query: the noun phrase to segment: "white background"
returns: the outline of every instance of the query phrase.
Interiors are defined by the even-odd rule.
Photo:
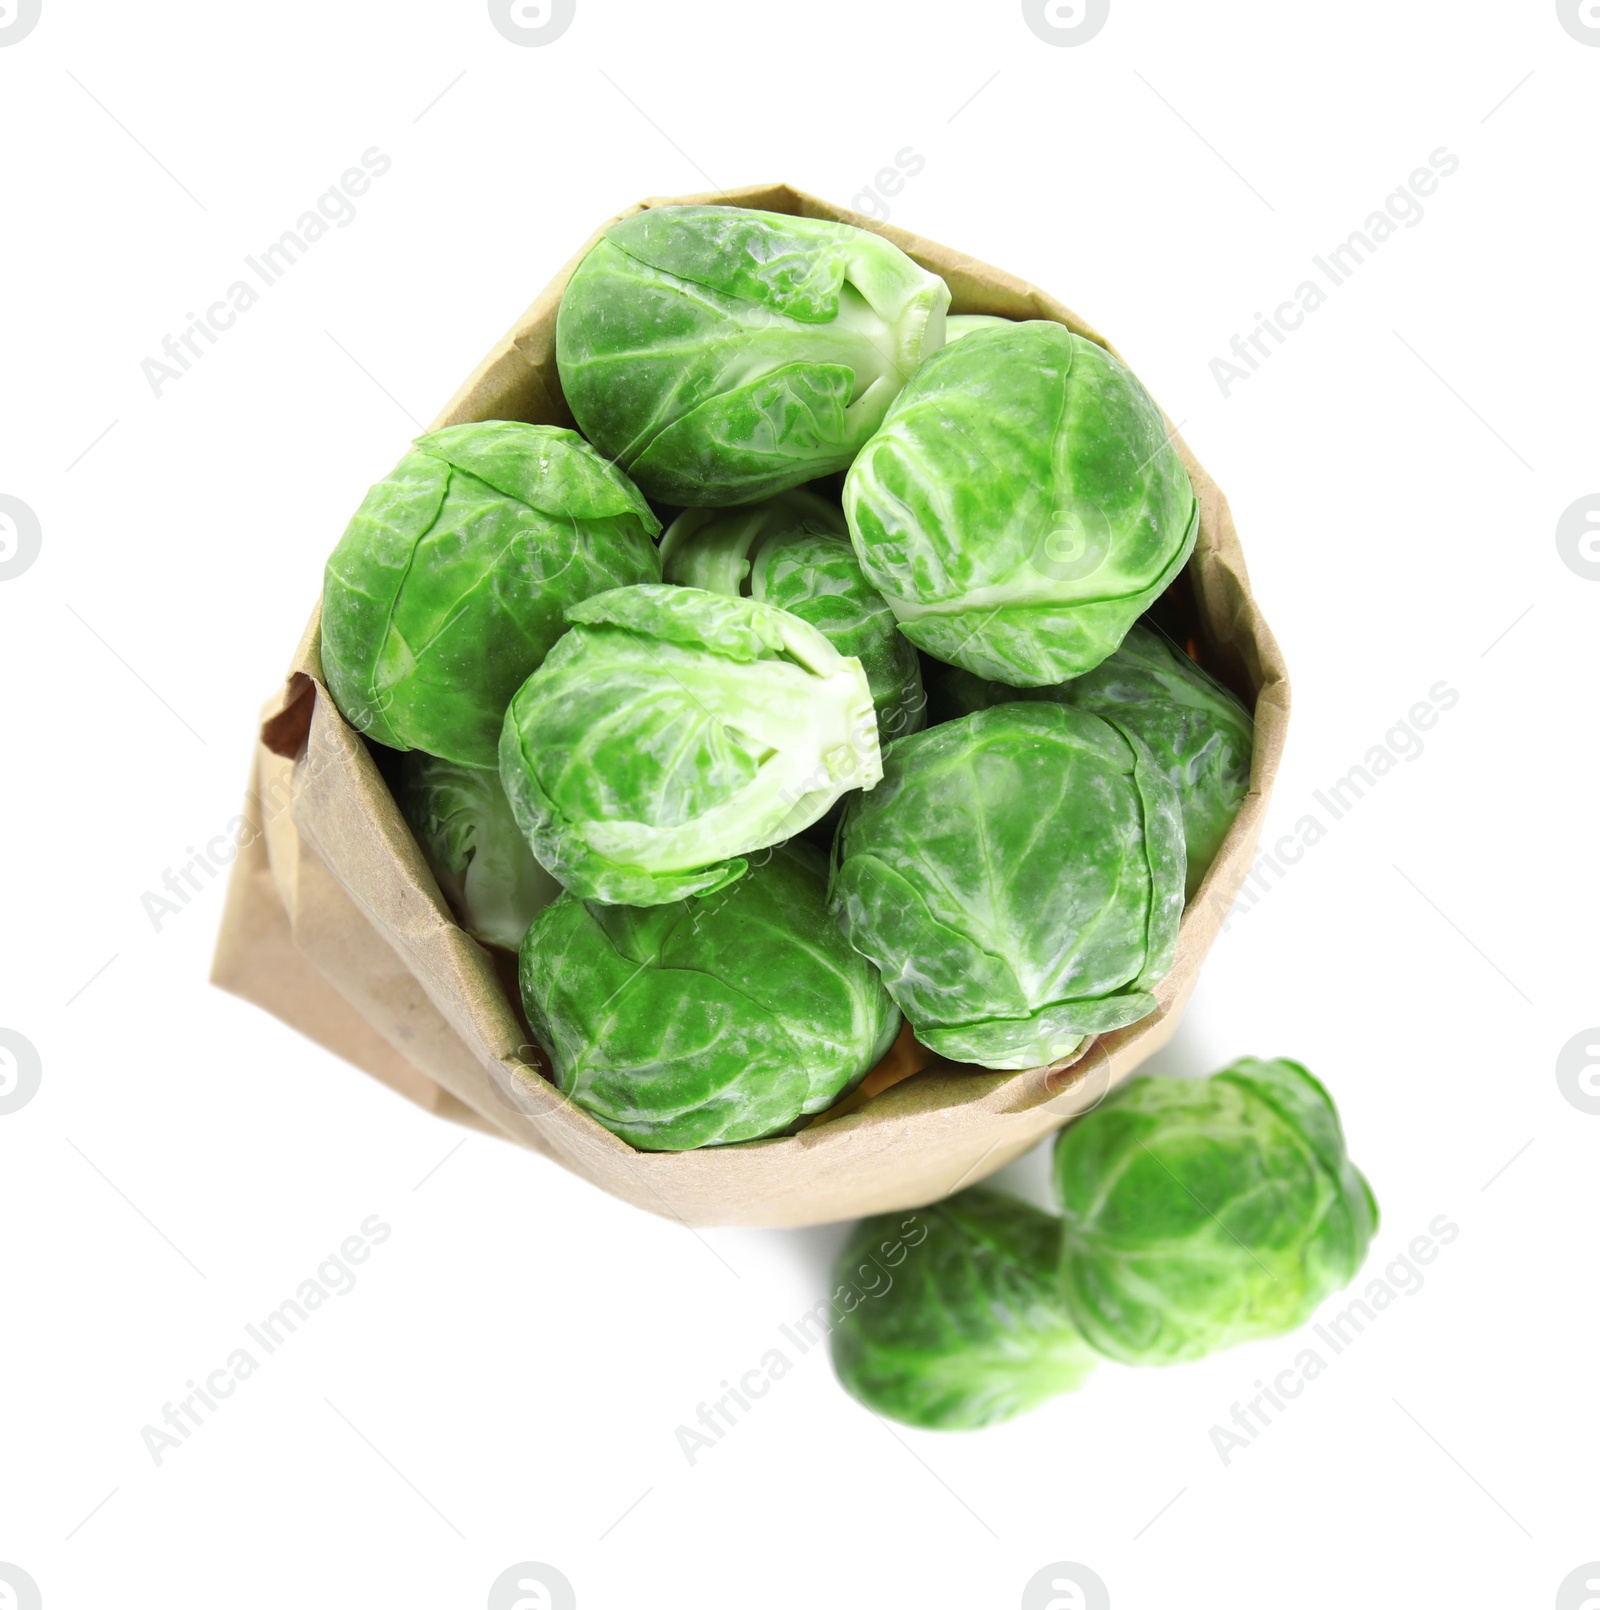
[[[1550,1605],[1569,1571],[1600,1556],[1594,1230],[1600,1123],[1560,1095],[1558,1051],[1600,1016],[1595,929],[1597,579],[1562,564],[1554,534],[1563,509],[1597,490],[1596,169],[1600,52],[1570,38],[1552,5],[1115,1],[1103,33],[1076,49],[1036,39],[1016,4],[581,0],[566,36],[538,49],[506,43],[477,4],[45,4],[35,32],[0,52],[0,489],[37,513],[41,556],[0,588],[6,872],[0,1021],[39,1048],[43,1088],[0,1126],[0,1556],[34,1576],[46,1606],[478,1606],[507,1565],[551,1561],[590,1610],[637,1605],[1010,1607],[1048,1562],[1090,1564],[1120,1610],[1162,1606]],[[327,553],[362,494],[597,222],[635,198],[782,178],[847,204],[908,146],[926,165],[889,204],[893,221],[1028,277],[1064,298],[1118,343],[1231,498],[1261,601],[1289,656],[1297,703],[1268,838],[1283,834],[1439,680],[1460,692],[1456,708],[1218,944],[1163,1072],[1204,1073],[1243,1053],[1295,1055],[1329,1082],[1385,1213],[1365,1279],[1443,1213],[1461,1227],[1426,1277],[1227,1467],[1208,1432],[1305,1344],[1287,1337],[1167,1371],[1103,1369],[1084,1392],[982,1435],[893,1433],[841,1394],[818,1350],[691,1469],[673,1434],[817,1300],[841,1231],[691,1233],[622,1205],[514,1147],[447,1128],[205,981],[221,886],[154,930],[140,897],[236,814],[257,713],[296,643]],[[370,1214],[393,1226],[348,1295],[332,1301],[158,1468],[140,1436]],[[374,145],[393,159],[349,227],[334,230],[158,400],[139,366]],[[1207,366],[1443,146],[1460,168],[1262,369],[1225,399]],[[1010,1176],[1042,1192],[1042,1155]]]

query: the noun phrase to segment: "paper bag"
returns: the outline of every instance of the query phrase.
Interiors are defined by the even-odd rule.
[[[1197,549],[1177,589],[1201,660],[1255,707],[1255,748],[1250,792],[1205,883],[1185,913],[1174,967],[1156,991],[1159,1008],[1143,1021],[1091,1041],[1071,1062],[1015,1073],[941,1064],[904,1036],[858,1096],[791,1136],[679,1153],[637,1152],[563,1098],[550,1082],[517,1003],[513,971],[470,938],[454,920],[364,742],[340,717],[323,683],[315,612],[279,696],[262,725],[248,812],[216,954],[214,981],[264,1008],[406,1097],[444,1116],[525,1144],[619,1198],[691,1225],[801,1226],[927,1204],[1002,1167],[1067,1119],[1093,1105],[1171,1037],[1205,956],[1250,865],[1285,738],[1290,693],[1280,651],[1254,602],[1227,502],[1179,437],[1173,438],[1201,503]],[[952,311],[1054,320],[1109,348],[1109,343],[1052,296],[963,254],[781,185],[653,201],[641,207],[711,202],[842,221],[881,233],[952,287]],[[482,362],[431,428],[492,418],[571,426],[555,364],[556,307],[579,253]]]

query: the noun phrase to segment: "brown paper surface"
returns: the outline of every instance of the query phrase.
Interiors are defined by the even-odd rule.
[[[213,980],[257,1004],[423,1107],[538,1150],[617,1197],[691,1225],[800,1226],[926,1204],[994,1172],[1111,1088],[1167,1042],[1252,859],[1285,739],[1290,693],[1281,653],[1254,600],[1227,501],[1179,437],[1173,436],[1202,508],[1198,545],[1186,573],[1202,659],[1255,704],[1256,741],[1250,792],[1203,886],[1185,913],[1174,967],[1156,991],[1159,1009],[1141,1022],[1095,1040],[1070,1063],[1012,1074],[939,1063],[794,1136],[681,1153],[638,1153],[564,1099],[544,1077],[518,1005],[494,959],[456,925],[363,740],[341,719],[322,683],[317,611],[305,631],[283,695],[269,707],[256,757],[249,810],[218,943]],[[1091,327],[1047,293],[960,253],[781,185],[652,201],[640,206],[714,202],[848,222],[884,235],[952,286],[952,311],[1052,319],[1114,350]],[[571,426],[554,362],[555,313],[568,277],[591,239],[489,354],[430,427],[497,418]]]

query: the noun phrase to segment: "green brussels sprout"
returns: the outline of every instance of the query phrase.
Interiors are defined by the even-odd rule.
[[[419,749],[462,764],[493,768],[505,706],[564,631],[562,609],[600,591],[660,579],[659,557],[651,539],[661,526],[637,489],[572,431],[504,421],[450,427],[422,437],[389,475],[371,489],[326,566],[320,652],[329,690],[343,716],[372,740],[397,750]]]
[[[1168,1364],[1192,1360],[1231,1345],[1288,1332],[1303,1323],[1326,1296],[1348,1284],[1360,1268],[1377,1224],[1377,1206],[1366,1180],[1349,1161],[1336,1109],[1323,1086],[1297,1062],[1246,1058],[1208,1079],[1192,1081],[1139,1077],[1061,1133],[1053,1167],[1062,1212],[1061,1275],[1065,1306],[1088,1341],[1101,1352],[1126,1364]]]
[[[649,209],[614,225],[578,265],[563,295],[557,319],[557,358],[563,391],[583,433],[655,500],[688,507],[721,506],[754,501],[846,467],[882,421],[889,404],[926,354],[941,346],[949,289],[888,241],[850,225],[722,206],[684,206]]]
[[[1199,519],[1198,502],[1158,409],[1133,374],[1102,348],[1052,322],[1026,321],[969,333],[930,357],[894,402],[882,428],[858,457],[845,478],[844,507],[862,565],[915,645],[937,658],[1014,686],[1044,686],[1080,675],[1105,659],[1135,621],[1180,573],[1194,545]]]
[[[1099,666],[1070,681],[1042,689],[1017,689],[952,669],[940,688],[943,704],[958,715],[1018,700],[1049,700],[1111,718],[1143,741],[1176,789],[1182,806],[1187,865],[1186,898],[1194,898],[1249,789],[1253,740],[1253,719],[1238,699],[1187,656],[1150,629],[1136,624],[1116,651]]]
[[[521,991],[530,1025],[550,1055],[559,1089],[606,1127],[641,1150],[680,1150],[772,1136],[835,1103],[882,1057],[895,1037],[900,1021],[873,968],[851,951],[826,913],[821,856],[799,845],[774,848],[738,882],[713,894],[647,908],[587,903],[565,893],[534,919],[519,956]]]
[[[946,320],[946,344],[950,343],[963,336],[975,333],[980,330],[1007,326],[1014,322],[1001,316],[977,314],[959,315],[949,314]]]
[[[666,582],[752,598],[792,612],[821,631],[841,655],[861,660],[877,712],[880,743],[920,729],[926,721],[918,652],[898,630],[891,610],[867,580],[853,551],[841,508],[806,490],[792,490],[760,504],[728,510],[688,509],[668,527],[660,548]]]
[[[497,771],[465,766],[416,751],[400,757],[394,794],[438,882],[468,932],[485,944],[516,952],[534,916],[561,893],[560,885],[535,861],[513,817]]]
[[[516,693],[504,717],[500,771],[513,812],[537,859],[568,889],[585,899],[646,907],[713,891],[745,873],[747,853],[785,840],[822,816],[843,792],[875,785],[882,770],[870,691],[859,661],[842,658],[817,629],[781,609],[696,588],[652,585],[616,589],[567,609],[572,628]]]
[[[841,1252],[834,1268],[835,1305],[846,1308],[830,1336],[835,1371],[846,1390],[876,1413],[925,1429],[972,1429],[1001,1422],[1081,1385],[1097,1361],[1062,1307],[1059,1288],[1060,1225],[1052,1215],[981,1186],[913,1214],[885,1214],[859,1223]]]
[[[830,900],[854,947],[873,961],[920,1042],[941,1055],[994,1068],[1029,1068],[1067,1057],[1089,1036],[1132,1023],[1155,1008],[1151,991],[1171,966],[1183,903],[1184,859],[1180,805],[1176,793],[1141,740],[1109,720],[1052,703],[1014,703],[994,707],[899,740],[888,749],[880,786],[852,800],[839,830]]]

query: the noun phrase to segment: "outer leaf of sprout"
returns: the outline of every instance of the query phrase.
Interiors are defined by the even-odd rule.
[[[1182,809],[1187,863],[1186,896],[1193,899],[1249,789],[1253,740],[1252,718],[1236,697],[1179,650],[1145,626],[1135,625],[1115,652],[1094,669],[1073,680],[1041,689],[1017,689],[954,669],[943,678],[938,690],[944,707],[958,715],[1017,700],[1047,700],[1090,711],[1116,721],[1143,741],[1178,793]]]
[[[563,390],[583,433],[657,501],[699,507],[747,503],[846,467],[882,421],[889,404],[926,355],[942,346],[949,289],[883,238],[848,225],[728,207],[694,206],[649,209],[614,226],[580,263],[564,294],[557,321],[557,355]]]
[[[801,488],[744,508],[687,510],[668,527],[660,545],[666,582],[748,597],[782,608],[817,627],[842,655],[861,660],[877,711],[880,743],[921,729],[925,722],[925,704],[919,660],[913,645],[898,631],[893,614],[865,576],[849,542],[846,523],[838,504]]]
[[[559,884],[536,862],[512,815],[496,770],[470,767],[413,751],[400,762],[395,795],[442,889],[468,931],[485,944],[516,952],[534,916],[561,893]]]
[[[1127,1364],[1176,1364],[1249,1340],[1286,1333],[1305,1322],[1323,1298],[1349,1283],[1358,1272],[1378,1223],[1371,1188],[1349,1160],[1336,1110],[1324,1087],[1296,1062],[1247,1058],[1205,1081],[1138,1078],[1061,1133],[1055,1152],[1055,1180],[1063,1214],[1061,1266],[1063,1302],[1088,1341],[1100,1351]]]
[[[969,333],[930,357],[899,396],[846,477],[844,506],[861,563],[913,642],[930,655],[1013,686],[1046,686],[1084,673],[1112,653],[1136,619],[1180,573],[1195,543],[1199,514],[1193,490],[1157,408],[1134,376],[1105,350],[1051,322],[1029,321]]]
[[[695,588],[658,585],[617,589],[569,609],[572,628],[511,701],[502,733],[500,773],[514,813],[538,860],[567,888],[586,899],[632,905],[656,905],[717,889],[742,875],[750,853],[783,841],[820,818],[843,793],[876,785],[882,769],[870,691],[859,661],[841,657],[818,630],[780,609]]]
[[[1132,1023],[1155,1009],[1154,987],[1171,967],[1183,902],[1184,856],[1179,798],[1139,738],[1105,719],[1055,704],[1013,702],[930,728],[890,746],[881,785],[851,802],[839,831],[829,898],[853,945],[874,963],[921,1042],[945,1056],[998,1068],[1027,1068],[1063,1059],[1089,1036]]]
[[[1030,1205],[979,1187],[923,1210],[877,1216],[858,1225],[834,1265],[832,1294],[838,1321],[830,1336],[835,1367],[844,1388],[875,1412],[924,1429],[973,1429],[1006,1420],[1082,1383],[1097,1361],[1062,1307],[1058,1284],[1059,1222]]]
[[[466,765],[493,767],[505,706],[565,629],[562,609],[600,590],[660,580],[659,559],[651,539],[660,526],[637,489],[571,430],[494,420],[453,427],[418,438],[413,451],[370,491],[326,565],[320,651],[329,690],[344,717],[374,741],[398,750],[418,749]]]
[[[712,894],[647,908],[585,903],[566,893],[539,915],[526,935],[519,964],[523,999],[535,1034],[550,1053],[559,1087],[601,1123],[642,1150],[674,1150],[753,1139],[783,1131],[846,1094],[888,1049],[900,1021],[874,970],[847,946],[826,912],[821,859],[802,845],[789,845],[756,857],[747,876]]]

